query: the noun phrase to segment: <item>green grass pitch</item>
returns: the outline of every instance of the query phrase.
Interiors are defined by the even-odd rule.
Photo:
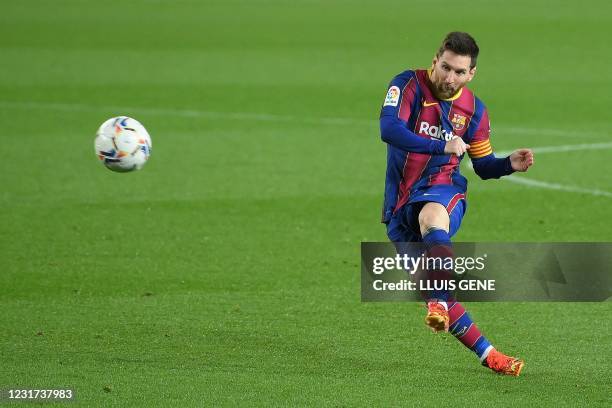
[[[359,242],[386,240],[379,218],[386,158],[376,122],[389,79],[406,68],[427,67],[445,32],[457,29],[472,32],[482,49],[473,88],[490,109],[495,150],[604,143],[598,147],[536,154],[536,167],[525,177],[557,186],[557,190],[502,181],[480,181],[465,167],[470,183],[468,212],[457,241],[612,241],[610,213],[612,199],[610,111],[612,11],[608,2],[478,1],[468,3],[329,1],[25,1],[0,3],[0,351],[0,387],[73,387],[78,406],[569,406],[609,406],[611,386],[610,303],[469,303],[468,309],[485,334],[502,351],[524,357],[527,366],[519,379],[493,375],[451,336],[433,335],[423,326],[424,308],[412,303],[361,304],[359,296]],[[153,158],[141,172],[117,175],[101,167],[93,153],[94,132],[105,119],[124,113],[142,121],[153,137]]]

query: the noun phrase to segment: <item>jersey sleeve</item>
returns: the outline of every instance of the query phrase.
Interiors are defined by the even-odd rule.
[[[470,148],[468,153],[472,162],[475,173],[482,179],[500,178],[501,177],[514,173],[509,156],[504,158],[496,158],[493,152],[490,140],[490,135],[491,131],[488,113],[483,105],[481,117],[470,144]]]
[[[409,74],[403,73],[394,78],[389,85],[383,104],[380,117],[387,116],[395,117],[406,124],[410,118],[412,106],[416,98],[417,88],[416,79],[412,73]]]
[[[493,150],[490,141],[490,123],[487,110],[483,107],[483,112],[470,144],[470,148],[468,152],[470,159],[476,159],[481,158],[489,155],[493,153]]]
[[[397,148],[408,152],[432,154],[433,155],[440,155],[444,154],[445,141],[431,139],[422,137],[409,130],[408,123],[412,114],[413,107],[418,97],[418,90],[414,72],[407,71],[393,78],[389,86],[381,109],[380,118],[380,123],[381,139],[390,145]]]

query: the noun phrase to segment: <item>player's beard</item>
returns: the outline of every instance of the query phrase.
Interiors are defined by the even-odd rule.
[[[443,83],[440,84],[435,86],[439,97],[441,99],[447,99],[455,95],[458,90],[458,88],[454,88],[450,85]]]

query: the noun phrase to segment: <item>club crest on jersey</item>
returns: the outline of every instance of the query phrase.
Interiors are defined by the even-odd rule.
[[[391,86],[389,89],[384,102],[383,106],[397,106],[399,101],[400,91],[399,87],[395,86]]]
[[[465,127],[466,121],[466,117],[455,113],[451,121],[455,130],[461,130]]]

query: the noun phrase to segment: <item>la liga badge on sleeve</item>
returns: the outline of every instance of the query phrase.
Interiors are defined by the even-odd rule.
[[[395,86],[391,86],[388,91],[384,102],[383,106],[397,106],[399,101],[400,91],[399,87]]]

